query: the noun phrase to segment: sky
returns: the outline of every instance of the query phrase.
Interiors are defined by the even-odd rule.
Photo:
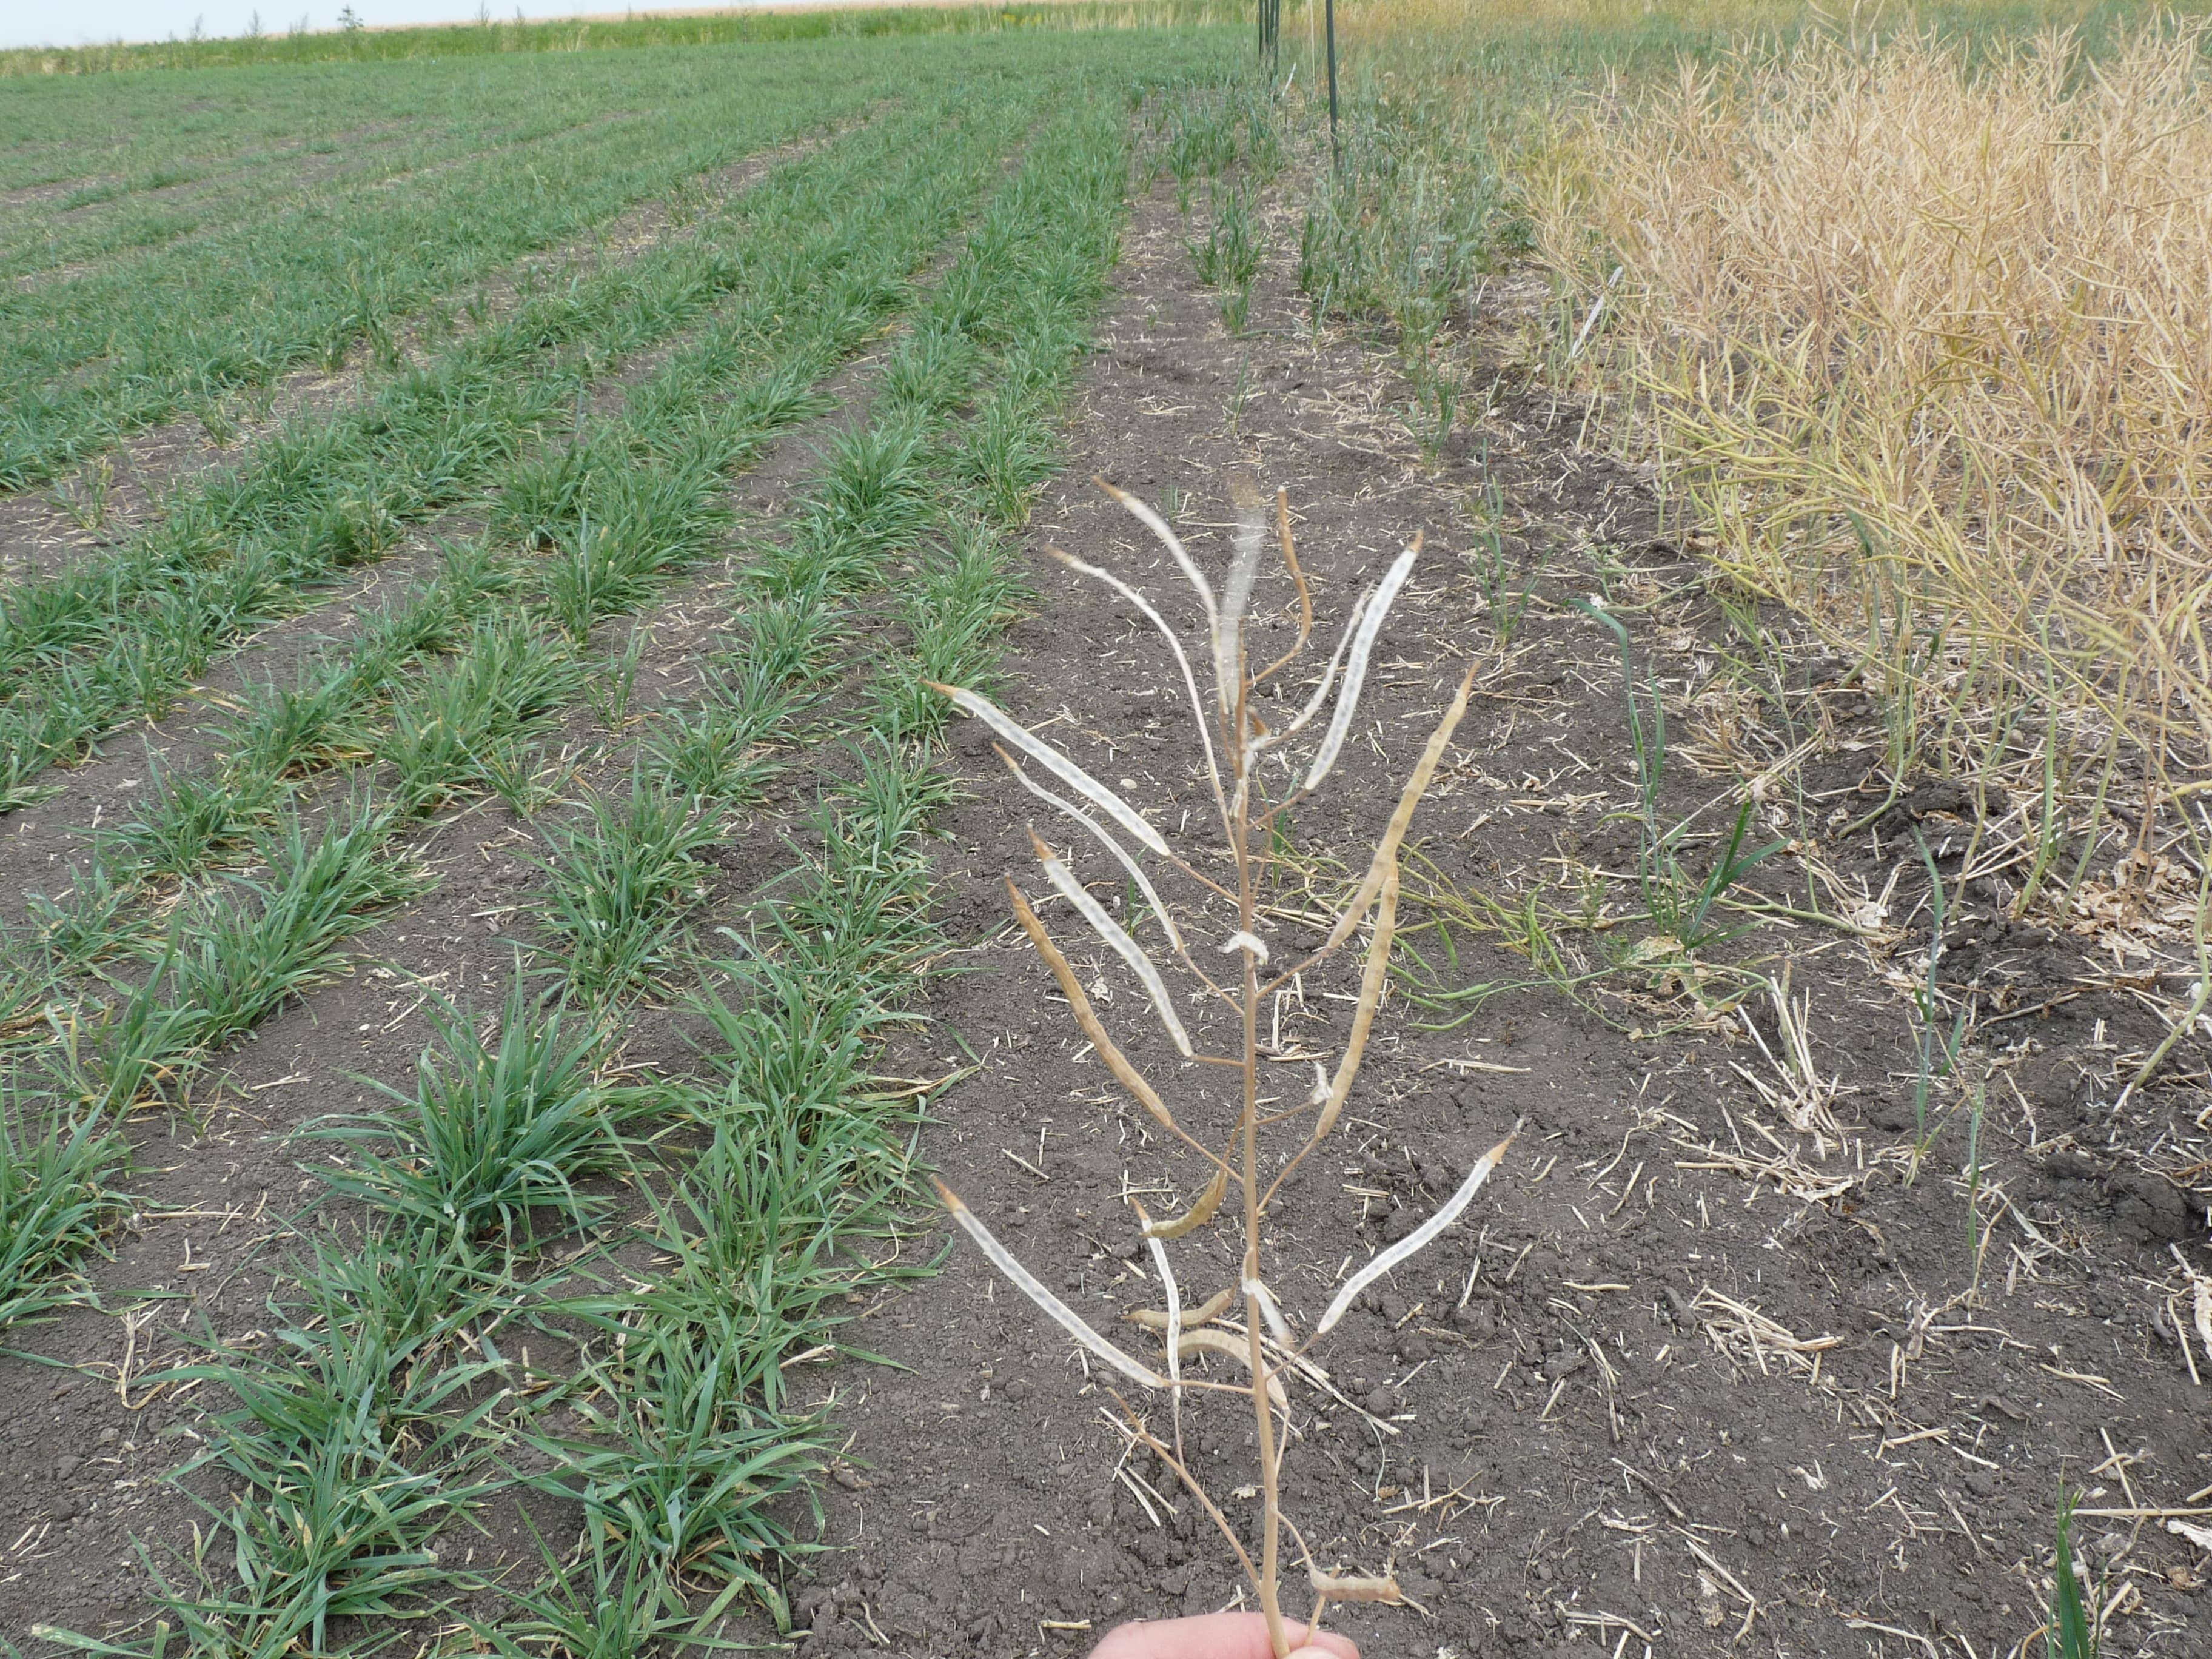
[[[257,15],[264,31],[276,33],[294,26],[305,15],[309,29],[331,28],[345,0],[0,0],[0,47],[153,40],[188,35],[196,23],[210,37],[246,33]],[[364,23],[371,25],[469,21],[477,15],[479,0],[352,0],[353,9]],[[523,13],[531,19],[622,9],[622,0],[571,0],[566,3],[524,0]],[[515,0],[486,0],[495,18],[510,19],[516,14]]]

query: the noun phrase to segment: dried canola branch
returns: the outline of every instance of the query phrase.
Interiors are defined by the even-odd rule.
[[[1376,640],[1419,555],[1418,538],[1356,601],[1312,695],[1295,709],[1279,695],[1278,679],[1299,665],[1311,641],[1315,610],[1292,538],[1286,498],[1274,503],[1273,537],[1297,618],[1294,643],[1271,664],[1253,663],[1247,636],[1270,526],[1264,502],[1243,479],[1232,561],[1217,589],[1166,522],[1139,500],[1106,487],[1164,547],[1197,600],[1212,687],[1202,696],[1179,635],[1149,599],[1122,579],[1069,559],[1127,601],[1160,633],[1186,673],[1184,685],[1223,837],[1217,859],[1179,853],[1140,807],[971,690],[937,685],[946,700],[1034,759],[1139,848],[1133,854],[1100,820],[1031,783],[1085,830],[1093,848],[1132,872],[1147,853],[1200,890],[1179,925],[1146,883],[1152,917],[1215,1018],[1194,1038],[1186,1030],[1161,962],[1096,900],[1053,849],[1030,831],[1038,861],[1052,889],[1139,979],[1164,1030],[1182,1057],[1238,1071],[1242,1103],[1232,1125],[1192,1127],[1167,1103],[1175,1090],[1148,1079],[1113,1042],[1036,907],[1011,877],[1006,885],[1018,920],[1066,993],[1077,1023],[1119,1083],[1166,1129],[1216,1165],[1215,1178],[1185,1216],[1158,1224],[1135,1207],[1170,1303],[1156,1322],[1164,1336],[1162,1370],[1146,1364],[1098,1332],[1041,1283],[951,1190],[938,1188],[953,1218],[1018,1290],[1085,1348],[1134,1385],[1169,1395],[1176,1424],[1171,1449],[1127,1406],[1129,1431],[1178,1474],[1219,1527],[1250,1581],[1278,1656],[1291,1650],[1279,1584],[1285,1517],[1279,1486],[1288,1400],[1283,1380],[1370,1285],[1427,1245],[1457,1218],[1502,1160],[1513,1136],[1499,1140],[1427,1221],[1355,1271],[1303,1340],[1267,1281],[1270,1211],[1298,1164],[1329,1135],[1352,1091],[1383,986],[1396,926],[1399,846],[1467,708],[1473,668],[1435,728],[1359,883],[1319,946],[1290,966],[1273,963],[1261,911],[1273,866],[1273,824],[1323,787],[1342,757]],[[1281,1064],[1260,1042],[1266,1000],[1351,943],[1371,909],[1376,914],[1349,1037],[1333,1078],[1315,1060],[1315,1081],[1297,1108],[1262,1115],[1262,1067]],[[1181,1453],[1186,1391],[1238,1395],[1253,1414],[1261,1501],[1256,1558]],[[1217,1221],[1225,1187],[1236,1188],[1242,1268],[1237,1284],[1194,1311],[1183,1309],[1165,1243]],[[1390,1577],[1337,1574],[1305,1555],[1314,1605],[1305,1626],[1318,1629],[1330,1601],[1402,1600]],[[1199,1346],[1240,1354],[1249,1380],[1241,1386],[1185,1380],[1180,1362]],[[1327,710],[1329,717],[1271,799],[1267,762]],[[1233,928],[1212,949],[1238,960],[1240,977],[1224,987],[1192,961],[1184,934],[1204,950],[1233,918]],[[1295,1152],[1270,1180],[1261,1132],[1311,1118]],[[1242,1297],[1245,1328],[1239,1340],[1212,1327],[1234,1297]],[[1234,1054],[1207,1054],[1198,1047],[1225,1024],[1236,1035]],[[1234,877],[1228,886],[1202,873],[1201,864],[1225,862]]]

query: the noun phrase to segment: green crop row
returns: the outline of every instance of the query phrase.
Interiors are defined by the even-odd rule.
[[[623,411],[542,454],[514,459],[498,478],[494,529],[525,547],[552,550],[526,569],[478,547],[452,556],[438,580],[391,613],[349,651],[312,665],[293,687],[252,693],[231,730],[225,761],[204,775],[155,778],[143,811],[113,830],[64,903],[46,902],[36,948],[17,957],[15,1002],[21,1006],[59,974],[124,955],[162,954],[143,992],[156,1011],[129,1033],[150,1046],[105,1055],[105,1070],[132,1080],[160,1073],[177,1081],[241,1024],[226,1001],[194,1003],[171,959],[179,937],[222,937],[195,904],[151,916],[143,897],[302,831],[285,776],[337,763],[387,768],[375,776],[394,829],[496,773],[506,744],[577,687],[574,649],[600,616],[633,606],[708,546],[719,525],[722,481],[777,428],[812,407],[808,387],[866,340],[905,300],[902,281],[959,221],[1028,116],[1018,101],[975,100],[833,224],[798,238],[782,275],[720,316],[633,393]],[[426,655],[460,644],[449,665],[425,667]]]
[[[1115,251],[1127,164],[1125,130],[1111,101],[1083,100],[1048,131],[886,368],[869,423],[830,459],[787,539],[763,553],[750,634],[717,684],[737,691],[713,702],[772,739],[837,637],[844,594],[904,579],[911,647],[880,664],[867,696],[832,720],[856,743],[852,776],[822,803],[819,851],[763,889],[743,957],[705,966],[703,1079],[679,1087],[673,1109],[707,1138],[704,1152],[653,1205],[644,1238],[672,1267],[649,1288],[590,1303],[604,1354],[557,1387],[590,1430],[568,1436],[520,1431],[550,1468],[532,1486],[583,1503],[585,1546],[520,1602],[520,1619],[488,1635],[498,1652],[518,1656],[542,1641],[573,1654],[625,1652],[653,1637],[706,1638],[732,1596],[750,1590],[787,1628],[788,1612],[769,1552],[793,1547],[781,1523],[792,1492],[821,1472],[831,1425],[788,1398],[786,1367],[797,1354],[840,1343],[841,1304],[900,1275],[868,1266],[896,1207],[911,1196],[915,1107],[868,1081],[870,1048],[913,999],[918,967],[944,942],[928,918],[925,836],[951,787],[929,739],[943,718],[921,682],[948,664],[985,673],[1013,590],[1003,533],[1022,520],[1054,450],[1049,428]],[[611,860],[553,869],[547,896],[556,915],[575,910]],[[708,1558],[725,1589],[700,1607],[677,1589],[685,1553]],[[632,788],[635,804],[684,787],[648,763]],[[664,929],[680,908],[687,884],[672,881],[664,911],[635,917],[639,931]],[[638,848],[635,836],[603,837],[615,854]],[[421,1169],[420,1139],[392,1136]]]
[[[38,934],[10,952],[5,1012],[14,1030],[56,1033],[42,1056],[50,1089],[18,1088],[0,1156],[0,1193],[17,1189],[1,1220],[0,1291],[11,1318],[52,1304],[56,1275],[105,1218],[99,1194],[120,1147],[112,1133],[84,1130],[150,1093],[178,1094],[219,1046],[337,966],[341,942],[413,885],[395,836],[455,793],[499,787],[530,728],[574,697],[584,677],[576,649],[599,616],[634,608],[712,543],[723,479],[779,427],[817,405],[808,389],[906,301],[902,281],[951,229],[1030,117],[1024,100],[973,97],[843,215],[791,269],[808,272],[826,258],[836,273],[764,290],[714,322],[634,392],[622,415],[578,432],[566,447],[513,463],[501,481],[495,526],[524,553],[550,543],[550,556],[519,560],[484,542],[450,551],[444,568],[343,651],[307,666],[294,686],[249,695],[217,764],[205,774],[155,778],[145,809],[112,832],[63,901],[34,901]],[[343,765],[373,784],[380,804],[356,798],[318,838],[285,778]],[[70,997],[65,977],[149,960],[118,997],[94,983]],[[204,880],[207,872],[244,857],[266,866],[261,879]],[[157,911],[147,901],[180,880],[185,896]]]
[[[890,87],[859,65],[836,62],[726,66],[724,75],[696,74],[642,112],[589,97],[563,110],[533,142],[463,150],[393,181],[367,180],[139,257],[118,259],[71,281],[45,283],[0,297],[0,377],[12,390],[0,410],[0,489],[32,485],[140,428],[235,386],[261,385],[303,363],[333,365],[356,341],[390,343],[403,321],[432,301],[501,271],[520,256],[575,236],[638,200],[665,192],[683,179],[847,115]]]
[[[887,364],[870,425],[831,456],[786,540],[762,554],[745,642],[713,684],[751,712],[758,740],[784,742],[847,594],[910,569],[913,649],[878,669],[877,695],[841,721],[868,757],[824,805],[822,850],[763,893],[763,923],[743,963],[709,968],[700,1006],[712,1032],[698,1077],[641,1091],[607,1075],[609,1028],[516,986],[493,1037],[448,1011],[416,1080],[378,1113],[327,1127],[348,1156],[331,1180],[376,1218],[366,1242],[314,1248],[265,1356],[219,1350],[176,1375],[222,1382],[238,1404],[206,1419],[204,1457],[236,1496],[214,1510],[219,1535],[158,1596],[188,1651],[275,1655],[297,1638],[324,1648],[331,1621],[482,1586],[438,1559],[437,1534],[496,1491],[521,1489],[581,1504],[581,1547],[548,1540],[545,1579],[478,1637],[500,1653],[627,1654],[652,1637],[702,1636],[743,1596],[785,1618],[774,1553],[792,1545],[779,1504],[820,1468],[827,1425],[789,1401],[783,1361],[836,1335],[848,1295],[889,1279],[857,1254],[907,1195],[915,1106],[872,1088],[866,1068],[873,1037],[913,992],[915,966],[939,941],[927,920],[922,836],[947,787],[908,712],[921,675],[951,659],[981,670],[1008,597],[1002,529],[1020,518],[1052,450],[1048,430],[1114,252],[1127,159],[1119,98],[1092,88],[1066,100]],[[711,804],[658,769],[691,714],[670,712],[646,736],[640,798],[549,836],[548,896],[667,892],[653,874],[683,860],[684,825]],[[572,1267],[541,1274],[534,1247],[605,1211],[593,1179],[644,1168],[647,1139],[679,1123],[696,1130],[703,1150],[653,1192],[642,1231],[665,1264],[648,1289],[608,1290]],[[597,1334],[577,1376],[525,1375],[514,1356],[554,1324]]]
[[[93,84],[76,81],[0,100],[0,124],[15,142],[0,155],[0,189],[13,199],[0,228],[0,276],[15,277],[137,251],[342,193],[362,182],[402,188],[405,176],[473,154],[529,147],[613,111],[627,111],[653,81],[621,75],[579,88],[548,59],[531,71],[479,76],[465,89],[450,76],[425,72],[363,76],[332,70],[270,77],[207,76],[149,78],[130,100],[98,96]],[[677,86],[669,101],[697,102],[696,89]]]
[[[307,605],[327,578],[385,550],[404,520],[477,497],[516,463],[532,434],[577,404],[592,370],[689,325],[733,295],[751,327],[768,325],[863,252],[869,214],[921,184],[963,121],[932,108],[855,134],[823,155],[785,167],[734,208],[723,234],[652,252],[536,301],[434,364],[397,376],[362,405],[324,425],[304,422],[258,447],[245,467],[182,494],[167,516],[118,555],[12,591],[0,605],[0,805],[38,798],[37,774],[125,719],[159,709],[226,644]],[[520,504],[574,483],[542,472],[514,482]],[[581,456],[560,464],[571,471],[597,464]]]

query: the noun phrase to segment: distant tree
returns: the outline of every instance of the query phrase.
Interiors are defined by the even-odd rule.
[[[337,21],[340,30],[349,33],[358,31],[364,27],[362,20],[349,3],[339,11]]]

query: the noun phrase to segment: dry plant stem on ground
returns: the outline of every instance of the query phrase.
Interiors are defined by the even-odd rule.
[[[1472,669],[1429,739],[1359,882],[1321,945],[1272,974],[1264,909],[1281,815],[1319,791],[1340,759],[1382,625],[1419,556],[1418,538],[1357,602],[1326,665],[1302,705],[1273,694],[1311,642],[1315,613],[1280,493],[1275,503],[1276,540],[1297,610],[1296,638],[1285,653],[1255,671],[1249,659],[1249,622],[1267,536],[1266,503],[1247,481],[1231,478],[1240,520],[1218,592],[1165,521],[1141,501],[1102,483],[1163,545],[1193,591],[1204,621],[1212,696],[1176,630],[1144,593],[1118,576],[1054,550],[1070,568],[1109,586],[1157,629],[1174,656],[1188,699],[1233,884],[1219,883],[1175,849],[1142,811],[973,690],[939,684],[936,689],[998,735],[1001,757],[1024,787],[1077,823],[1117,865],[1133,902],[1118,920],[1033,830],[1031,840],[1047,882],[1140,981],[1164,1033],[1185,1060],[1239,1070],[1242,1103],[1222,1152],[1184,1121],[1109,1034],[1068,957],[1012,878],[1006,884],[1016,918],[1053,973],[1083,1034],[1115,1079],[1158,1123],[1211,1166],[1206,1187],[1182,1215],[1156,1222],[1133,1203],[1168,1304],[1133,1316],[1164,1336],[1163,1371],[1109,1341],[1037,1279],[947,1188],[938,1188],[952,1217],[1020,1291],[1087,1350],[1131,1382],[1169,1394],[1176,1425],[1172,1449],[1125,1405],[1131,1435],[1178,1474],[1228,1539],[1257,1594],[1278,1656],[1291,1649],[1277,1586],[1282,1515],[1278,1413],[1289,1410],[1284,1377],[1298,1370],[1306,1345],[1328,1332],[1370,1284],[1424,1248],[1458,1217],[1504,1156],[1510,1134],[1479,1160],[1456,1191],[1427,1221],[1350,1276],[1304,1340],[1267,1284],[1262,1259],[1268,1212],[1288,1177],[1335,1127],[1356,1079],[1382,994],[1396,926],[1399,847],[1468,705]],[[1261,1002],[1340,951],[1374,913],[1352,1027],[1333,1076],[1315,1060],[1315,1079],[1299,1107],[1262,1115],[1261,1065],[1282,1063],[1260,1044]],[[1182,1405],[1186,1389],[1243,1395],[1253,1413],[1262,1501],[1257,1561],[1182,1455]],[[1239,1282],[1194,1309],[1184,1306],[1165,1245],[1212,1224],[1234,1184],[1242,1194]],[[1200,908],[1235,908],[1235,929],[1214,949],[1238,957],[1238,975],[1224,986],[1200,964],[1204,935],[1188,939],[1142,868],[1146,853],[1197,884]],[[1198,982],[1197,998],[1237,1020],[1240,1043],[1234,1056],[1203,1052],[1184,1024],[1164,966],[1169,957]],[[1328,1572],[1298,1539],[1316,1603],[1308,1622],[1316,1628],[1330,1601],[1402,1601],[1394,1579]],[[1267,802],[1260,763],[1321,723],[1279,799]],[[1249,1380],[1235,1385],[1186,1378],[1182,1362],[1202,1352],[1238,1359]],[[1303,1139],[1270,1181],[1264,1171],[1262,1131],[1303,1124]],[[1136,940],[1138,894],[1159,928],[1167,956]],[[1243,1302],[1244,1331],[1210,1329],[1237,1297]],[[1079,799],[1056,793],[1024,769],[1027,760]]]

